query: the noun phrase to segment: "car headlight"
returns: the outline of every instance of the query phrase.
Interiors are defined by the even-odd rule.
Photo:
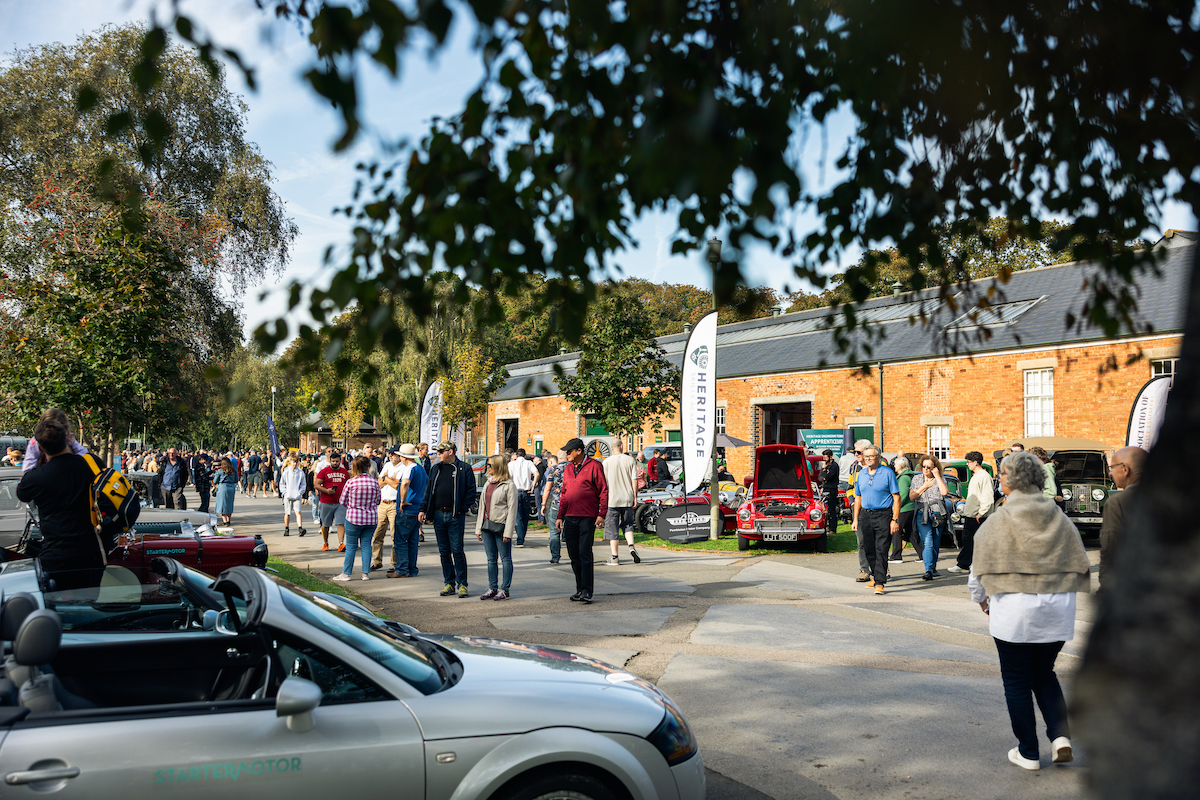
[[[1106,493],[1104,489],[1098,488],[1094,488],[1091,493],[1092,498],[1097,501],[1101,501],[1105,499]]]
[[[1063,488],[1062,495],[1065,500],[1072,500],[1072,494],[1071,490]]]
[[[692,758],[698,751],[698,744],[684,716],[669,699],[662,697],[665,713],[662,722],[647,738],[663,755],[670,767]]]
[[[738,510],[738,518],[742,521],[749,521],[751,517],[751,510],[749,506],[745,506]]]
[[[813,505],[808,512],[809,519],[813,522],[819,522],[824,516],[824,511],[819,505]]]

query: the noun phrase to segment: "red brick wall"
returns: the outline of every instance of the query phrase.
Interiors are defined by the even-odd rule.
[[[1054,435],[1098,440],[1112,447],[1123,445],[1130,408],[1137,392],[1150,377],[1150,365],[1145,359],[1126,366],[1126,358],[1139,352],[1178,347],[1182,338],[1176,335],[1130,343],[1103,344],[1059,349],[1040,349],[971,358],[944,358],[883,366],[883,448],[889,452],[926,450],[926,424],[950,424],[950,456],[957,458],[970,450],[981,450],[990,461],[991,452],[1024,435],[1024,361],[1054,367]],[[720,380],[717,401],[726,407],[726,433],[757,444],[754,399],[811,397],[813,428],[841,428],[851,424],[874,424],[878,444],[878,376],[844,368]],[[559,396],[490,404],[487,424],[489,453],[496,452],[498,419],[519,415],[521,443],[541,435],[547,446],[556,449],[580,430],[579,418],[564,399]],[[727,453],[731,471],[739,480],[750,472],[752,448],[736,448]],[[656,441],[649,425],[643,434],[646,446]],[[1100,368],[1115,358],[1117,368],[1100,375]],[[679,427],[677,414],[663,424]]]

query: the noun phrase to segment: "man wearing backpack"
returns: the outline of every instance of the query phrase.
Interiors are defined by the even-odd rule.
[[[67,427],[54,419],[44,419],[35,426],[34,435],[40,450],[49,460],[24,474],[16,490],[17,497],[23,502],[36,504],[39,512],[39,525],[43,540],[38,558],[43,571],[57,590],[98,586],[104,569],[105,551],[92,521],[93,493],[93,472],[83,457],[72,452]]]

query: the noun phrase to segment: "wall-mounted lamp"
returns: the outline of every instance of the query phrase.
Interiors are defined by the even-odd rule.
[[[862,411],[862,407],[860,406],[855,407],[855,413],[861,413]]]
[[[831,420],[836,420],[837,416],[837,411],[839,410],[835,408],[831,410],[830,416]]]

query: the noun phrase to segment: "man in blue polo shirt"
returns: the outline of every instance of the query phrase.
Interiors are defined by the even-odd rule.
[[[863,468],[858,474],[855,486],[855,498],[852,527],[859,535],[864,547],[867,562],[872,572],[872,579],[867,586],[873,586],[875,595],[883,595],[887,576],[887,558],[892,536],[898,531],[901,502],[897,477],[891,468],[880,464],[880,451],[875,445],[862,448]]]

